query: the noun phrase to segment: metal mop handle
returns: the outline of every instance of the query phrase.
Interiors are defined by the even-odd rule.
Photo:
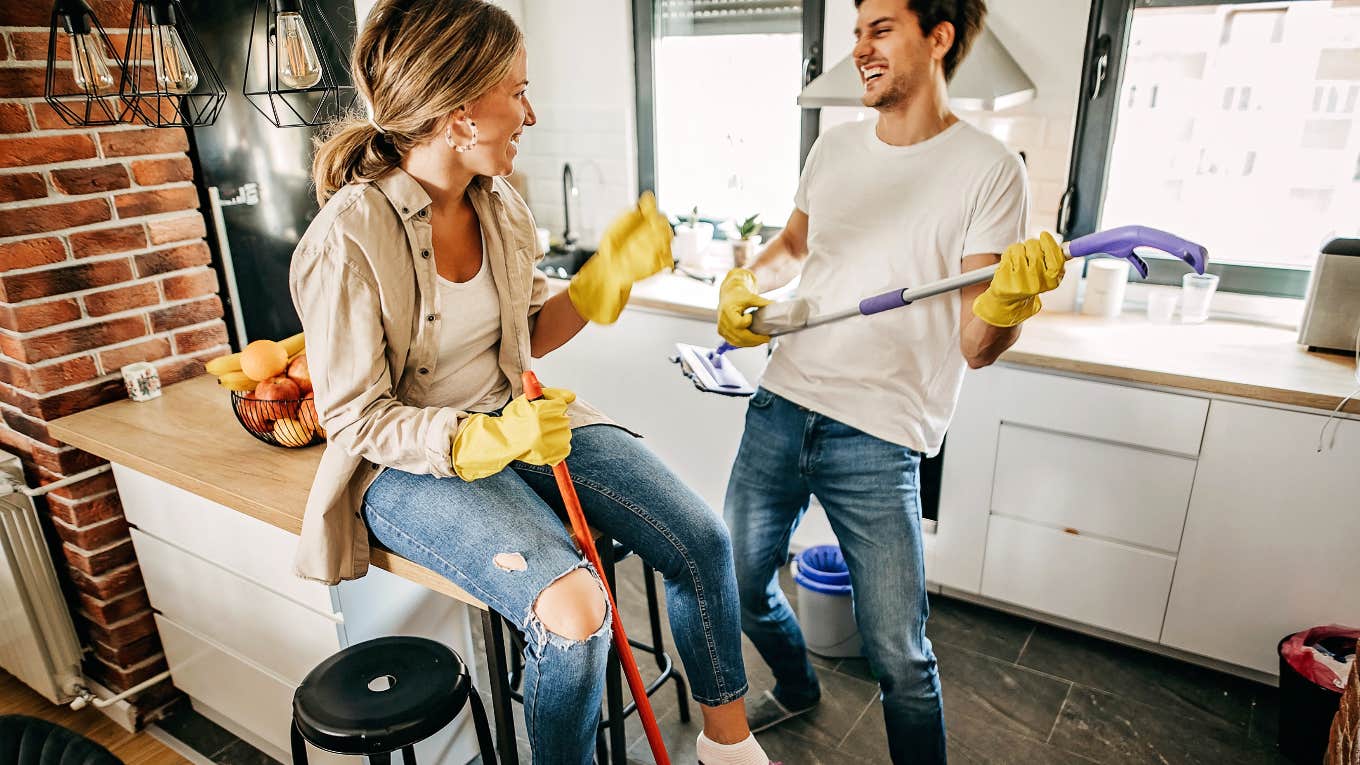
[[[566,464],[563,462],[553,466],[553,472],[567,512],[575,541],[595,569],[613,614],[612,629],[614,644],[624,671],[655,762],[659,765],[671,765],[640,672],[633,655],[611,590],[603,574],[604,570]],[[525,370],[522,377],[525,394],[531,400],[543,398],[542,388],[534,372]],[[620,726],[623,720],[611,721]]]
[[[1154,248],[1178,257],[1202,275],[1207,264],[1207,250],[1202,246],[1167,232],[1144,226],[1125,226],[1089,234],[1062,244],[1066,256],[1071,258],[1102,254],[1128,260],[1142,276],[1147,277],[1148,265],[1133,250],[1138,247]],[[761,321],[761,313],[757,311],[752,326],[753,331],[774,337],[861,315],[870,315],[902,307],[919,300],[991,280],[1000,264],[970,271],[914,288],[896,289],[864,299],[854,308],[807,318],[805,321],[783,326],[772,326]]]

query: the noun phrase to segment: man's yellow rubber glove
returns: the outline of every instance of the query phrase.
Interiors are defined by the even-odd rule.
[[[544,388],[544,398],[530,401],[522,395],[513,399],[502,411],[501,415],[474,414],[466,418],[452,439],[451,458],[453,469],[459,477],[469,482],[499,473],[512,461],[517,460],[536,465],[552,465],[561,462],[569,455],[571,436],[566,407],[577,398],[571,391],[554,388]]]
[[[1043,232],[1040,238],[1010,245],[1003,254],[998,268],[987,290],[978,296],[973,303],[973,314],[989,324],[999,327],[1014,327],[1039,312],[1042,306],[1038,295],[1056,288],[1063,279],[1065,256],[1061,248],[1049,233]]]
[[[616,219],[604,234],[597,252],[589,258],[569,284],[568,293],[572,304],[583,318],[599,324],[613,324],[628,302],[632,284],[672,266],[671,242],[673,233],[667,220],[657,209],[655,198],[651,192],[644,192],[635,208]]]
[[[746,311],[752,307],[762,307],[773,302],[758,295],[756,277],[751,271],[741,268],[730,270],[721,284],[719,294],[718,333],[729,343],[738,347],[753,347],[769,342],[771,337],[754,333],[749,329],[754,318]]]

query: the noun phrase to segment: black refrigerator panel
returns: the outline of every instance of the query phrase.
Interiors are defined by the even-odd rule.
[[[184,0],[187,14],[213,61],[229,95],[215,124],[191,130],[191,144],[200,183],[203,209],[214,254],[227,321],[236,349],[254,339],[281,339],[300,331],[301,323],[293,307],[288,284],[289,265],[294,248],[318,210],[310,174],[313,140],[321,128],[301,127],[275,128],[243,95],[247,45],[256,0]],[[327,15],[336,46],[319,52],[332,62],[349,56],[355,33],[353,0],[320,0],[320,10]]]

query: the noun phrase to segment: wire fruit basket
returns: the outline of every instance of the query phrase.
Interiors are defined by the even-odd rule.
[[[247,432],[265,443],[285,448],[299,448],[321,443],[325,440],[325,435],[319,424],[314,402],[310,396],[300,399],[272,400],[259,399],[249,392],[231,391],[232,409],[238,421]]]

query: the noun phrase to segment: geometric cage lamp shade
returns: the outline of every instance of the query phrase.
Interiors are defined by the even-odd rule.
[[[336,120],[354,105],[356,96],[350,72],[344,64],[346,55],[322,13],[304,0],[255,0],[242,91],[258,112],[276,127],[318,126]]]
[[[74,126],[99,126],[116,124],[129,118],[130,109],[119,93],[119,82],[125,73],[124,65],[115,52],[101,24],[85,0],[56,0],[51,13],[44,93],[45,100],[67,124]],[[69,71],[64,67],[58,68],[59,32],[64,34],[69,44],[71,64]]]
[[[140,122],[155,127],[188,127],[212,125],[226,101],[226,92],[220,79],[178,0],[134,0],[132,16],[130,21],[125,74],[119,91]]]

